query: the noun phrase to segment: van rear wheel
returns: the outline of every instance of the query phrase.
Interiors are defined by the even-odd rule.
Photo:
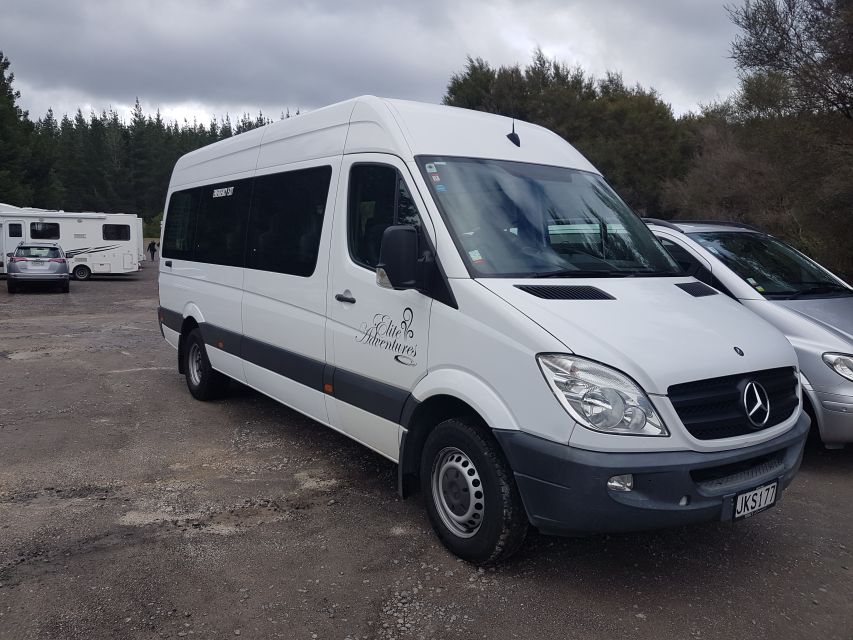
[[[223,395],[227,386],[228,378],[219,372],[213,369],[210,363],[200,329],[195,328],[186,337],[187,343],[184,353],[184,369],[187,385],[190,392],[196,399],[204,401],[217,399]]]
[[[479,565],[493,564],[509,557],[519,549],[525,538],[529,526],[520,496],[509,465],[495,440],[476,421],[464,419],[450,419],[441,423],[429,434],[422,453],[420,472],[421,487],[430,521],[435,531],[446,548],[459,557]]]
[[[74,268],[72,273],[75,279],[81,281],[88,280],[91,276],[91,270],[87,266],[83,265],[78,265],[74,267]]]

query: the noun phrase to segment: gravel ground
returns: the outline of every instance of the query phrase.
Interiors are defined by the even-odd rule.
[[[446,554],[431,532],[420,499],[397,500],[394,466],[376,454],[258,394],[236,385],[227,399],[207,404],[192,400],[176,368],[176,355],[160,336],[156,322],[156,272],[150,267],[135,277],[73,282],[71,295],[41,292],[9,296],[0,288],[0,552],[0,638],[333,638],[337,639],[498,638],[853,638],[853,476],[853,449],[829,452],[811,445],[800,474],[777,507],[739,525],[719,524],[644,534],[565,539],[531,535],[521,553],[499,568],[479,570]]]

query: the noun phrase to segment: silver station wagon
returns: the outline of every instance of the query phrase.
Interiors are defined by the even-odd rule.
[[[62,249],[59,245],[52,243],[20,243],[14,253],[8,254],[7,273],[7,287],[10,294],[18,292],[22,286],[34,284],[54,284],[65,293],[70,291],[68,262]]]
[[[776,238],[751,227],[735,223],[687,221],[675,222],[647,219],[647,224],[674,258],[687,273],[729,295],[782,331],[794,347],[798,355],[805,407],[827,448],[839,448],[853,441],[853,288],[846,282],[803,254]],[[751,398],[753,407],[762,399]]]

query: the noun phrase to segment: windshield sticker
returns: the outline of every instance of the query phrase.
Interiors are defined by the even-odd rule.
[[[428,162],[425,166],[426,171],[429,173],[436,173],[437,171],[435,164],[429,163]]]
[[[228,186],[230,187],[218,188],[213,190],[212,195],[213,198],[226,197],[233,195],[234,191],[234,186]]]
[[[446,192],[447,190],[446,185],[442,184],[437,184],[435,188],[437,192]]]
[[[476,264],[481,263],[486,261],[482,256],[479,251],[475,249],[468,252],[472,262]]]
[[[441,180],[440,176],[436,173],[435,174],[431,174],[431,178],[434,183],[437,183],[441,181]]]
[[[356,342],[370,346],[393,353],[395,362],[408,366],[416,366],[417,346],[413,327],[414,319],[412,309],[407,307],[403,311],[401,320],[397,323],[387,314],[375,314],[371,323],[363,323],[360,329],[361,333],[355,338]]]

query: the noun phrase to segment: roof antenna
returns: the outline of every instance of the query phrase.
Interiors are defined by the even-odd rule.
[[[518,147],[520,147],[520,139],[518,135],[515,131],[515,117],[512,120],[512,131],[506,137],[514,144]]]

